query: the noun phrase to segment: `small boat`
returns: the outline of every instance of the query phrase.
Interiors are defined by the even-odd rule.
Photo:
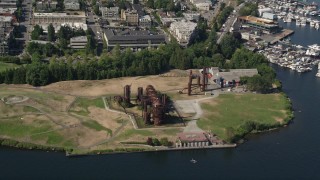
[[[315,26],[315,21],[311,20],[313,21],[310,21],[310,26],[313,27]]]
[[[300,26],[301,25],[300,20],[296,20],[296,26]]]
[[[316,23],[315,26],[316,30],[319,30],[319,23]]]
[[[197,161],[192,158],[190,161],[192,163],[197,163]]]

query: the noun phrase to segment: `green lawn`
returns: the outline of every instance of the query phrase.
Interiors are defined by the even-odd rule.
[[[230,140],[231,136],[241,136],[248,133],[245,129],[249,128],[248,132],[256,129],[261,130],[287,123],[287,118],[291,113],[290,107],[291,107],[289,100],[282,94],[222,94],[217,98],[205,103],[202,103],[201,106],[204,111],[203,117],[197,122],[198,126],[204,130],[210,130],[225,140]],[[261,125],[259,127],[255,124]]]
[[[11,137],[18,138],[30,136],[32,134],[34,134],[47,131],[51,129],[52,127],[45,121],[38,120],[31,124],[27,124],[22,121],[19,117],[15,117],[17,118],[13,118],[5,120],[0,120],[0,135],[10,136]]]
[[[5,69],[15,68],[19,67],[19,65],[11,63],[8,63],[0,62],[0,72],[7,70]]]
[[[96,121],[92,120],[86,120],[88,121],[83,121],[82,124],[83,125],[92,129],[97,130],[95,131],[100,131],[104,130],[107,131],[111,136],[112,134],[112,130],[109,129],[103,126]]]
[[[69,110],[72,112],[74,112],[80,115],[86,116],[90,113],[88,109],[88,107],[92,106],[102,108],[104,108],[104,104],[102,98],[91,99],[83,98],[78,98],[75,103],[74,103],[72,108]],[[76,110],[73,108],[77,107],[81,109]]]

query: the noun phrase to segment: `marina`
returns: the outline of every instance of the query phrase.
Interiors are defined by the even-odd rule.
[[[265,0],[266,1],[259,2],[258,9],[260,16],[264,17],[263,13],[271,14],[274,18],[259,20],[261,22],[265,22],[265,24],[258,26],[253,30],[247,27],[247,33],[249,30],[249,35],[242,33],[243,37],[248,41],[243,45],[249,49],[265,55],[269,62],[292,70],[301,73],[311,71],[313,67],[319,63],[320,57],[320,46],[312,33],[318,33],[320,21],[319,18],[320,12],[317,3],[304,2],[287,0],[276,1],[276,0],[269,1]],[[303,38],[309,38],[314,39],[315,44],[307,44],[302,41],[296,42],[291,41],[295,36],[296,31],[302,32],[297,35]],[[271,23],[273,28],[274,27],[278,26],[278,31],[276,28],[270,29],[267,28]],[[250,31],[255,32],[250,34]]]

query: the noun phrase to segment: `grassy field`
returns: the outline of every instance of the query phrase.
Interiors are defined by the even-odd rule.
[[[201,106],[203,108],[204,114],[202,118],[197,122],[199,127],[205,130],[210,130],[224,140],[231,141],[235,138],[239,138],[248,133],[257,130],[264,130],[286,124],[291,113],[291,106],[289,100],[284,95],[280,94],[221,94],[218,98],[209,100],[202,103]]]
[[[74,112],[80,115],[87,116],[90,112],[88,108],[91,106],[100,108],[104,108],[104,104],[102,98],[91,99],[85,98],[78,98],[71,109],[69,110],[72,112]]]
[[[95,130],[98,131],[104,131],[102,130],[107,131],[111,136],[112,134],[112,130],[105,127],[100,124],[96,121],[92,120],[86,120],[88,121],[83,121],[82,124],[83,125],[90,128]]]
[[[5,69],[16,68],[20,66],[16,64],[8,63],[0,62],[0,72],[7,70]]]

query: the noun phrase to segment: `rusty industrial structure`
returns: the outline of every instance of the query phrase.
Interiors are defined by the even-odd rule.
[[[187,88],[187,93],[189,96],[191,95],[193,90],[198,88],[203,92],[207,90],[208,80],[208,68],[204,67],[201,75],[196,75],[192,73],[192,70],[190,70],[189,76],[189,80]],[[197,79],[197,83],[195,84],[192,83],[193,79]]]
[[[145,94],[143,93],[144,91],[142,87],[138,87],[136,100],[137,104],[142,106],[142,117],[145,124],[150,124],[159,125],[163,124],[164,120],[164,116],[167,110],[167,96],[164,94],[162,94],[155,90],[155,89],[152,85],[148,85],[145,90]],[[114,100],[120,104],[122,107],[121,103],[124,102],[127,104],[131,104],[131,85],[127,85],[125,86],[124,87],[124,91],[123,96],[114,96]]]
[[[146,88],[146,93],[147,94],[143,95],[143,88],[141,87],[138,88],[137,102],[141,104],[142,108],[142,117],[144,121],[145,124],[149,124],[153,123],[155,125],[161,125],[164,121],[164,116],[167,109],[167,95],[158,93],[152,85],[148,85]]]

